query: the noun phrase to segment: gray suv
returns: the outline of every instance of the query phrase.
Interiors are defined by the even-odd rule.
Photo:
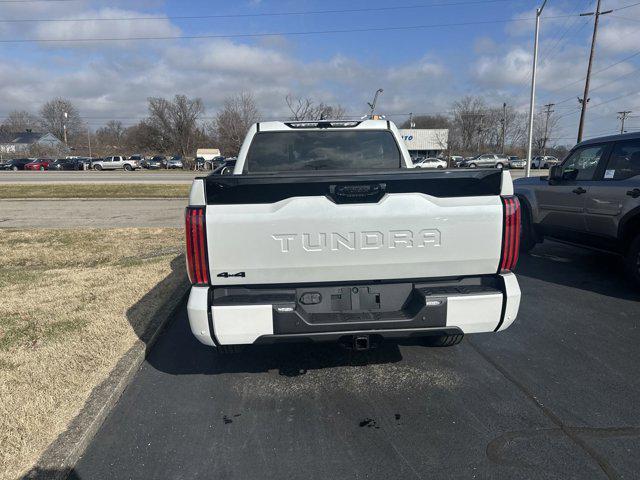
[[[552,166],[548,177],[533,177],[514,180],[515,192],[522,206],[522,226],[521,249],[527,251],[547,237],[583,246],[612,252],[624,256],[629,274],[640,284],[640,132],[590,139],[575,146],[560,165]]]

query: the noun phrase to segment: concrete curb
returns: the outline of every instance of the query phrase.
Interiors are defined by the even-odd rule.
[[[72,421],[67,430],[63,432],[49,446],[34,465],[22,478],[42,480],[62,480],[66,479],[106,418],[118,401],[121,395],[133,378],[170,319],[174,318],[178,310],[185,306],[189,290],[186,286],[180,286],[172,296],[159,308],[151,322],[141,337],[118,362],[107,378],[100,384],[94,388],[82,409]],[[175,297],[180,297],[176,304]]]

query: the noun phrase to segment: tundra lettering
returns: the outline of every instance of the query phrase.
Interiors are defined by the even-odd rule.
[[[281,253],[289,253],[299,244],[302,249],[309,252],[374,250],[386,247],[391,249],[400,248],[423,248],[428,246],[435,247],[441,246],[441,232],[436,229],[425,229],[415,233],[410,230],[394,230],[384,233],[379,231],[315,233],[289,234],[275,234],[271,237],[278,242]]]

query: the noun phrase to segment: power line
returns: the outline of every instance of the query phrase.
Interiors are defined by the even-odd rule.
[[[602,68],[592,72],[592,77],[607,70],[624,62],[640,55],[640,50],[634,53]],[[566,84],[560,87],[550,90],[551,93],[563,90],[567,87],[583,81],[586,79],[586,76],[575,81]]]
[[[457,6],[483,5],[491,3],[504,3],[511,0],[466,0],[462,1],[456,1],[421,4],[391,6],[389,7],[376,7],[341,9],[298,11],[227,14],[178,15],[172,16],[165,16],[155,15],[124,17],[107,17],[83,18],[75,19],[67,18],[53,19],[49,18],[31,19],[18,19],[0,20],[0,23],[54,22],[75,22],[98,21],[128,21],[151,20],[186,20],[232,18],[270,17],[283,16],[294,16],[351,13],[383,12],[387,11],[417,9],[440,7]]]
[[[220,34],[212,34],[165,36],[127,37],[110,37],[59,39],[2,39],[0,43],[63,43],[67,44],[93,42],[141,41],[152,40],[173,40],[231,38],[249,38],[283,36],[295,36],[368,32],[410,30],[428,29],[435,28],[468,26],[475,25],[504,24],[534,20],[531,18],[517,18],[515,19],[502,19],[482,21],[477,21],[419,25],[411,25],[387,27],[370,27],[351,29],[317,30],[313,31],[272,32],[258,33]],[[568,15],[558,15],[550,18],[566,18]]]

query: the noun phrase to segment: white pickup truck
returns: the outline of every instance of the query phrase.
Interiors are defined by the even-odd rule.
[[[516,319],[521,293],[513,270],[518,258],[520,211],[509,172],[495,170],[416,170],[396,126],[385,120],[358,121],[266,122],[252,125],[242,146],[233,174],[194,179],[186,212],[187,265],[192,286],[187,307],[191,330],[198,340],[223,352],[235,352],[240,345],[298,341],[338,341],[359,350],[370,348],[384,339],[417,338],[429,345],[447,346],[459,343],[465,333],[504,331]]]

